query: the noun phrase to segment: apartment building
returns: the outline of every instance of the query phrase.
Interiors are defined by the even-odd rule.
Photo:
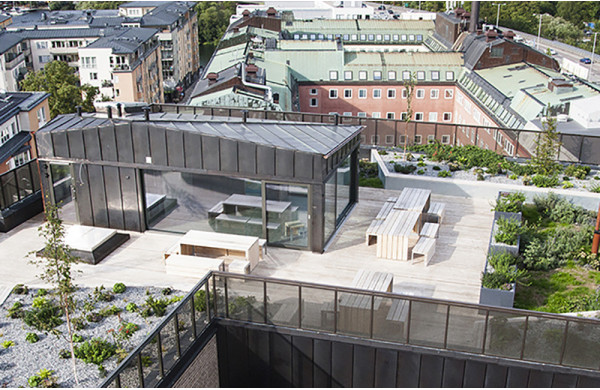
[[[27,44],[22,37],[4,32],[0,33],[0,90],[9,91],[13,92],[18,90],[18,83],[23,79],[26,72],[26,52]]]
[[[160,50],[160,45],[158,41],[157,30],[137,28],[120,28],[121,31],[109,37],[102,37],[87,46],[78,48],[80,58],[79,73],[82,84],[89,84],[99,88],[101,97],[107,97],[119,102],[140,102],[157,103],[164,102]]]
[[[49,94],[41,92],[5,92],[0,94],[0,174],[22,165],[36,157],[36,149],[33,134],[49,120],[49,107],[48,102]]]

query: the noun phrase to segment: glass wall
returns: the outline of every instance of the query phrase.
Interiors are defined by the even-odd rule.
[[[308,248],[308,186],[302,186],[282,184],[267,183],[265,186],[266,191],[267,235],[268,242],[286,246]]]
[[[343,217],[343,214],[350,202],[350,192],[351,170],[350,163],[351,159],[349,155],[340,166],[337,170],[336,174],[337,176],[337,184],[336,188],[337,192],[336,209],[336,215],[337,223],[339,223]]]
[[[325,184],[325,192],[324,215],[324,234],[325,242],[330,237],[335,230],[336,224],[336,180],[337,175],[333,174]]]
[[[50,166],[50,171],[53,189],[54,203],[61,208],[61,217],[65,222],[78,224],[79,222],[75,202],[72,201],[72,180],[71,165],[51,163]],[[85,178],[81,178],[82,182],[86,180]]]
[[[337,227],[344,217],[350,204],[351,192],[351,179],[352,175],[351,158],[349,155],[328,179],[325,184],[324,227],[324,241],[327,242]]]

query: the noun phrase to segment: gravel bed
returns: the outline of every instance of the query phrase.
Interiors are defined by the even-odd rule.
[[[398,153],[388,152],[388,155],[379,155],[385,163],[389,171],[396,173],[394,169],[394,164],[396,163],[404,165],[409,164],[413,165],[417,167],[416,171],[408,175],[431,177],[438,177],[438,173],[443,170],[449,171],[448,165],[444,163],[429,161],[424,154],[416,153],[412,153],[413,157],[412,161],[403,161],[403,153]],[[590,192],[588,188],[592,185],[600,185],[600,180],[592,179],[600,175],[600,171],[592,169],[586,180],[582,180],[571,177],[569,181],[574,185],[567,190],[582,192]],[[504,184],[514,184],[523,185],[523,178],[509,179],[510,174],[493,175],[484,173],[484,181],[488,182]],[[452,172],[450,178],[473,181],[477,181],[476,167],[471,169]],[[421,156],[423,157],[425,166],[418,166],[416,165],[420,162],[416,160]],[[563,182],[562,178],[566,175],[562,174],[559,177],[559,184]],[[434,170],[434,166],[440,167],[440,170]],[[421,174],[416,173],[420,170],[424,171]],[[561,189],[562,185],[553,188]]]
[[[26,325],[22,319],[12,319],[8,317],[8,310],[17,301],[21,301],[24,310],[30,310],[38,289],[30,288],[28,295],[11,294],[0,308],[0,342],[13,341],[16,345],[6,348],[0,347],[0,387],[27,387],[27,381],[30,376],[37,374],[40,369],[54,370],[59,387],[76,387],[71,360],[60,358],[59,353],[62,349],[69,349],[69,344],[63,335],[67,335],[66,322],[57,327],[62,335],[45,334]],[[164,297],[161,288],[149,287],[128,287],[124,293],[114,295],[114,299],[109,302],[96,302],[94,312],[113,305],[124,310],[118,315],[111,315],[96,323],[88,322],[87,328],[74,332],[87,340],[97,337],[115,343],[109,331],[110,329],[118,330],[121,325],[119,319],[124,323],[131,322],[137,324],[140,328],[122,345],[129,352],[136,347],[164,317],[151,316],[145,319],[138,314],[126,311],[125,306],[132,301],[140,306],[145,302],[147,290],[156,298]],[[100,377],[100,372],[95,364],[87,364],[77,358],[77,372],[79,380],[79,387],[98,387],[104,379]],[[94,288],[80,288],[74,293],[80,311],[85,300],[89,300]],[[117,357],[114,356],[102,363],[107,372],[111,373],[118,365]],[[41,340],[33,344],[26,341],[25,337],[29,332],[36,333]],[[166,298],[186,295],[181,291],[173,290]],[[174,309],[177,303],[168,305],[166,316]],[[111,291],[112,286],[106,286],[106,291]],[[75,312],[76,318],[81,313]],[[51,297],[50,293],[45,297]]]

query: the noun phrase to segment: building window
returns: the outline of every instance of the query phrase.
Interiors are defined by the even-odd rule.
[[[382,78],[382,72],[380,71],[374,71],[373,74],[373,80],[381,80]]]
[[[90,80],[97,80],[98,78],[98,73],[94,72],[91,72],[90,75]]]
[[[367,34],[361,34],[360,36],[360,40],[362,41],[366,41],[367,40],[366,35]]]
[[[379,136],[377,135],[372,135],[371,138],[371,144],[378,144],[379,142]]]
[[[373,98],[376,99],[380,99],[381,97],[381,89],[373,89]]]
[[[356,34],[352,34],[351,36],[351,40],[353,41],[357,41],[358,39],[358,35]]]
[[[384,34],[384,41],[390,41],[390,35],[388,34]]]
[[[348,35],[350,34],[344,34],[343,36],[343,40],[346,41],[348,41],[350,36]]]
[[[359,94],[359,96],[358,94],[359,99],[366,99],[367,97],[367,90],[365,89],[360,89],[358,90]]]
[[[299,40],[300,39],[300,35],[298,34],[294,34],[294,40]]]
[[[85,68],[96,68],[97,66],[96,57],[83,57],[81,58],[82,62],[82,67]]]
[[[419,112],[415,113],[415,121],[423,121],[424,113],[422,112]]]
[[[365,112],[358,112],[357,115],[359,117],[367,117],[367,113]]]
[[[38,58],[39,62],[43,64],[46,63],[51,62],[51,56],[47,55],[41,55],[43,56],[38,56]]]
[[[382,39],[382,35],[381,34],[377,34],[376,36],[376,40],[379,41],[383,40]]]
[[[403,80],[410,80],[411,76],[410,71],[403,71],[402,74]]]
[[[453,97],[453,90],[451,89],[446,89],[445,92],[445,99],[452,99]]]
[[[414,142],[416,144],[421,144],[422,140],[422,136],[420,135],[415,135]]]
[[[338,80],[338,72],[336,71],[331,71],[330,70],[329,75],[330,80]]]
[[[393,112],[389,112],[387,113],[386,114],[386,118],[389,119],[395,119],[395,113]]]
[[[374,34],[368,34],[368,40],[370,41],[374,41],[375,39],[375,38]]]
[[[437,89],[431,89],[430,92],[430,98],[433,99],[438,99],[439,97],[439,90]]]
[[[431,80],[439,80],[440,78],[440,72],[438,71],[431,71]]]
[[[444,144],[449,144],[450,142],[450,135],[442,135],[441,139],[441,143]]]
[[[403,34],[401,36],[401,41],[406,41],[407,39],[407,35]]]
[[[47,49],[47,41],[39,41],[41,42],[36,42],[36,45],[37,49]]]
[[[448,122],[452,120],[452,113],[450,112],[444,112],[443,115],[443,121]]]
[[[388,71],[388,80],[396,80],[396,72],[394,71]]]
[[[37,111],[37,117],[39,125],[40,126],[41,126],[46,122],[46,118],[45,109],[46,108],[42,107]]]
[[[437,122],[438,118],[438,113],[436,112],[430,112],[428,115],[428,121],[431,122]]]
[[[394,41],[398,41],[399,40],[399,36],[398,34],[394,34],[393,33],[392,38]]]
[[[395,99],[396,97],[396,90],[394,89],[388,89],[387,92],[387,97],[390,99]]]
[[[417,80],[425,80],[425,72],[423,71],[417,71]]]
[[[417,34],[419,35],[416,35],[416,39],[419,43],[420,42],[423,40],[423,36],[421,34]]]
[[[367,80],[367,71],[359,71],[359,80]]]
[[[503,48],[501,47],[492,47],[491,50],[491,58],[501,58],[503,55]]]
[[[373,112],[372,114],[372,118],[381,118],[381,113],[379,112]]]
[[[344,74],[344,79],[347,80],[352,80],[353,76],[353,72],[351,71],[345,71]]]
[[[352,89],[344,89],[344,98],[348,99],[352,98]]]
[[[318,107],[318,99],[316,98],[311,98],[310,101],[310,107]]]
[[[452,71],[447,71],[446,74],[446,80],[449,81],[453,81],[454,79],[454,72]]]
[[[28,150],[13,157],[13,161],[14,167],[13,169],[22,165],[23,165],[31,160],[30,151]]]
[[[352,116],[352,112],[345,112],[344,111],[343,116]]]
[[[424,99],[425,94],[425,90],[423,89],[417,89],[416,92],[416,98],[419,99]]]
[[[310,36],[310,40],[312,41],[316,40],[316,34],[311,34]]]
[[[317,89],[315,88],[311,88],[309,93],[311,94],[309,95],[317,95]]]
[[[394,143],[394,136],[392,135],[386,135],[385,138],[385,143],[389,145]]]
[[[404,135],[400,135],[399,140],[399,144],[405,144],[406,142],[406,136]]]
[[[408,113],[406,112],[402,112],[401,115],[401,120],[403,121],[407,121],[408,117]]]
[[[408,91],[405,87],[405,89],[402,89],[402,98],[405,99],[406,99],[408,95]]]
[[[473,117],[475,121],[479,124],[481,120],[481,114],[478,110],[474,109],[473,112]]]
[[[415,35],[411,34],[409,34],[409,41],[415,41]]]
[[[337,99],[338,97],[338,90],[336,89],[330,89],[329,92],[329,98],[332,99]]]

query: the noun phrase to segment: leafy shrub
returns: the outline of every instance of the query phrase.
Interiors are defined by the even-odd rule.
[[[411,154],[413,153],[407,152],[405,158],[406,156],[406,161],[412,161],[414,158],[415,157]]]
[[[533,184],[537,187],[542,188],[549,188],[558,186],[559,182],[559,180],[557,176],[549,176],[538,174],[534,176],[533,176],[531,180]]]
[[[379,150],[378,153],[380,155],[386,155],[389,153],[385,150]]]
[[[123,293],[126,291],[126,287],[125,284],[121,283],[115,283],[112,290],[114,292],[112,293],[119,294]]]
[[[501,194],[493,210],[493,211],[506,212],[511,212],[515,213],[522,212],[523,208],[523,204],[527,198],[523,192],[515,192],[513,193],[501,193]]]
[[[419,169],[416,173],[419,175],[423,175],[425,173],[423,169]]]
[[[586,247],[591,244],[592,238],[593,226],[588,225],[581,227],[558,227],[552,230],[544,232],[544,234],[527,239],[522,254],[522,262],[527,269],[538,270],[545,270],[554,269],[563,266],[570,260],[580,251],[582,247]]]
[[[53,370],[42,369],[35,375],[33,375],[28,378],[28,386],[32,388],[53,388],[58,387],[57,380],[54,374]]]
[[[440,167],[436,165],[435,165],[431,168],[436,171],[441,171],[441,167]]]
[[[23,309],[22,310],[23,305],[21,302],[17,301],[15,302],[14,302],[12,307],[8,309],[8,317],[13,319],[22,318],[24,314]]]
[[[114,297],[112,293],[108,291],[107,292],[102,284],[100,287],[96,287],[93,292],[94,299],[97,301],[108,302],[112,301]]]
[[[40,297],[48,295],[47,294],[47,290],[43,288],[41,288],[37,291],[36,296]]]
[[[426,165],[426,163],[421,160],[417,163],[418,168],[419,167],[425,167]]]
[[[565,175],[577,177],[575,178],[579,179],[585,179],[586,176],[590,173],[591,169],[589,166],[585,166],[573,164],[572,164],[568,166],[567,166],[564,171]]]
[[[87,321],[82,317],[75,317],[71,319],[72,324],[75,330],[81,330],[85,329],[87,325]]]
[[[151,356],[147,355],[142,355],[141,358],[141,362],[143,367],[149,367],[152,365],[152,361]]]
[[[69,350],[67,349],[61,349],[59,352],[59,357],[62,359],[69,359],[71,358],[71,354]]]
[[[518,179],[518,175],[514,174],[511,174],[509,177],[509,179],[513,180],[517,180]]]
[[[122,312],[122,309],[114,305],[102,309],[98,314],[103,317],[108,317],[112,315],[116,315]]]
[[[573,188],[574,186],[574,184],[572,182],[568,181],[563,181],[562,184],[562,188],[565,189]]]
[[[411,164],[401,165],[403,164],[394,164],[394,168],[395,172],[397,172],[405,174],[410,174],[414,172],[417,168],[415,165]]]
[[[96,323],[100,322],[104,317],[99,313],[97,312],[91,312],[86,316],[86,320],[89,322]]]
[[[28,294],[28,287],[23,284],[18,284],[13,287],[12,292],[14,294],[20,295],[24,295]]]
[[[500,218],[496,220],[497,228],[496,233],[494,237],[495,241],[499,243],[503,243],[509,245],[516,245],[518,236],[524,232],[524,228],[519,220],[512,218]]]
[[[590,192],[596,193],[600,193],[600,185],[590,185],[590,187],[588,188]]]
[[[512,283],[525,280],[527,276],[527,271],[518,269],[515,264],[515,260],[513,256],[507,253],[491,253],[488,259],[488,263],[493,269],[493,271],[485,272],[482,276],[482,286],[486,288],[510,290]]]
[[[95,338],[84,342],[74,348],[75,356],[76,358],[80,359],[86,363],[100,364],[115,354],[117,348],[114,344],[99,338]]]
[[[460,170],[460,167],[458,163],[453,162],[449,162],[448,165],[448,169],[450,172],[454,172]]]
[[[25,311],[23,319],[26,325],[33,327],[40,331],[46,332],[51,331],[63,322],[60,317],[61,313],[61,309],[52,301],[42,298],[34,298],[34,306],[31,310]]]
[[[48,307],[50,304],[49,300],[43,297],[38,297],[33,299],[32,307],[34,308],[38,308],[39,309],[44,307]]]
[[[25,340],[30,343],[35,343],[39,341],[39,336],[35,333],[27,333]]]
[[[485,167],[495,172],[499,172],[507,166],[505,158],[491,150],[486,150],[473,145],[459,146],[442,145],[439,141],[425,145],[416,145],[411,148],[415,151],[423,151],[430,160],[443,162],[444,161],[456,163],[464,169],[470,169],[474,167]]]
[[[164,288],[161,292],[163,296],[164,295],[166,296],[172,294],[173,290],[169,287]]]
[[[532,184],[532,180],[531,180],[530,176],[526,175],[524,175],[522,181],[523,185],[528,186]]]
[[[136,303],[131,302],[126,305],[125,310],[132,313],[137,311],[138,307]]]
[[[383,188],[383,184],[381,180],[377,177],[373,177],[375,178],[359,178],[359,186],[365,187],[378,188]]]
[[[15,346],[15,342],[10,340],[4,340],[0,345],[5,349],[7,349],[11,347]]]
[[[76,343],[80,343],[84,341],[84,337],[80,335],[77,334],[73,334],[72,339],[73,342]]]
[[[591,212],[579,206],[573,205],[569,200],[554,193],[551,192],[544,196],[536,196],[534,199],[534,203],[538,211],[542,217],[547,218],[551,221],[563,224],[589,224],[593,223],[594,214]]]
[[[134,323],[128,322],[129,323],[122,324],[119,328],[118,330],[110,329],[108,332],[112,334],[115,339],[120,341],[129,339],[138,329],[139,331],[139,327],[138,325]]]
[[[444,170],[439,172],[438,172],[437,176],[443,178],[452,176],[451,172]]]
[[[152,313],[156,316],[161,317],[166,313],[166,308],[170,302],[166,299],[155,299],[152,295],[148,295],[147,300],[146,298],[145,305],[149,308],[150,308]]]
[[[194,295],[193,302],[194,300],[194,308],[196,312],[202,312],[206,311],[206,291],[203,289],[199,289]],[[209,295],[211,299],[213,298],[212,294]]]
[[[577,287],[569,291],[557,292],[549,296],[547,303],[544,307],[544,311],[555,313],[569,313],[583,311],[600,310],[600,296],[597,292],[585,287]]]

